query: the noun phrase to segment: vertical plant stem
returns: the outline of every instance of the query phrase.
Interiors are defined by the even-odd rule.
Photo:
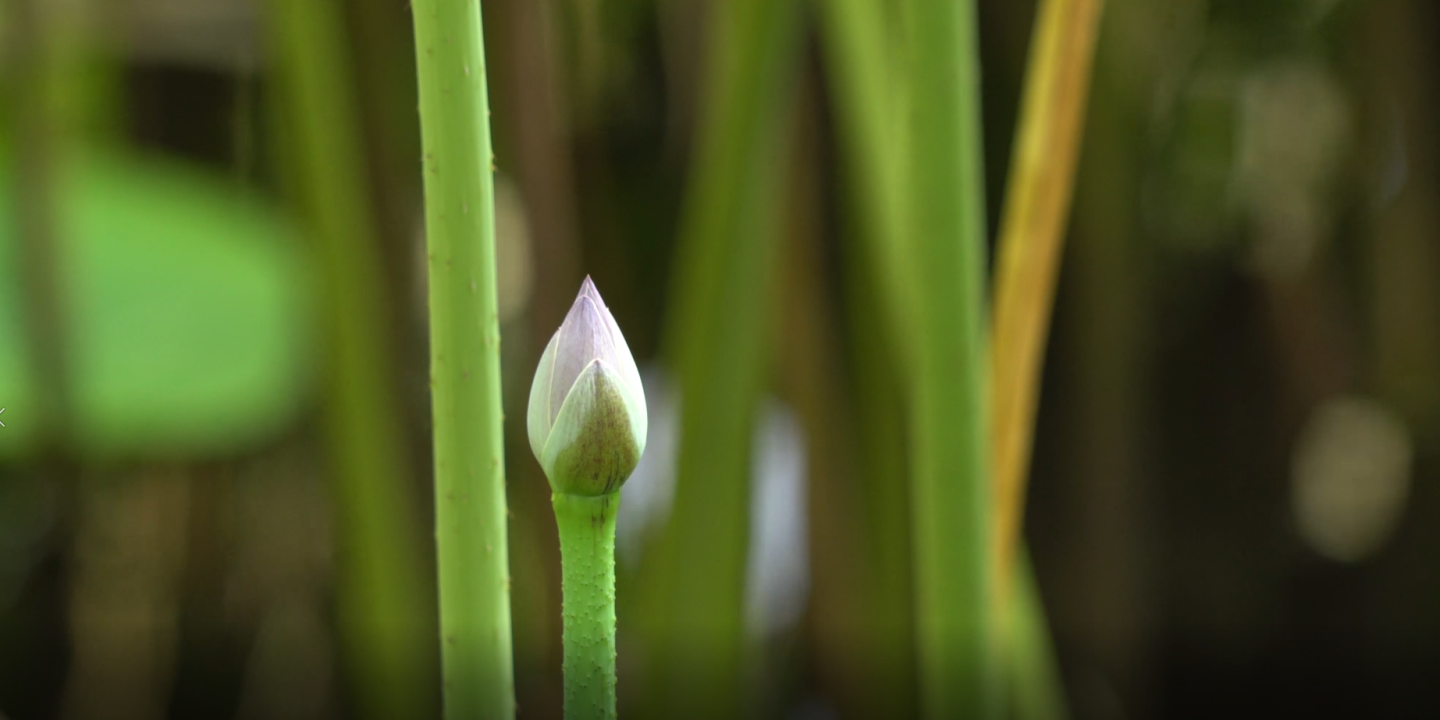
[[[24,408],[40,439],[39,445],[47,455],[58,453],[67,439],[70,396],[66,371],[66,322],[61,280],[62,266],[58,211],[61,205],[58,191],[60,136],[66,128],[57,97],[63,69],[57,48],[57,8],[40,0],[15,0],[11,6],[11,34],[15,41],[13,76],[15,139],[14,203],[20,273],[17,279],[23,294],[28,370],[34,380],[33,406]]]
[[[912,418],[914,463],[912,493],[921,710],[929,718],[989,718],[997,711],[989,590],[991,538],[986,400],[988,355],[985,351],[985,234],[982,137],[980,123],[978,53],[973,2],[949,0],[912,0],[908,8],[910,106],[907,144],[909,278],[914,294],[915,349]]]
[[[657,690],[645,711],[658,717],[734,717],[742,715],[739,706],[743,592],[748,531],[750,444],[755,404],[765,379],[765,343],[778,254],[779,195],[783,173],[786,99],[796,71],[800,44],[799,3],[794,0],[734,0],[713,6],[708,77],[679,252],[667,340],[682,392],[681,433],[673,513],[645,584],[642,618],[653,664],[648,682]]]
[[[564,674],[564,712],[567,720],[613,720],[616,716],[616,631],[614,554],[615,542],[615,525],[620,499],[620,492],[592,497],[555,493],[552,497],[560,539],[562,567]]]
[[[290,136],[286,160],[297,173],[296,186],[322,263],[329,347],[326,422],[332,456],[340,551],[337,606],[351,679],[359,695],[357,705],[364,716],[378,718],[424,715],[433,713],[434,629],[424,578],[418,516],[406,486],[406,473],[388,337],[391,328],[377,238],[370,215],[355,98],[347,69],[342,17],[336,0],[271,0],[269,10],[279,71],[279,105]]]
[[[900,152],[901,126],[894,106],[906,97],[905,78],[894,61],[894,45],[886,35],[892,20],[885,11],[888,4],[874,0],[827,0],[819,4],[824,47],[837,106],[837,130],[844,149],[844,167],[861,235],[859,246],[876,279],[879,314],[886,320],[889,343],[895,343],[897,359],[907,358],[913,343],[913,319],[903,303],[909,284],[905,281],[901,243],[904,182]]]
[[[865,681],[874,683],[876,693],[887,700],[877,716],[915,717],[915,635],[906,428],[905,388],[892,333],[895,327],[879,309],[882,302],[876,276],[860,277],[865,271],[858,268],[847,271],[847,297],[852,299],[852,336],[849,342],[854,364],[858,465],[869,532],[873,585],[865,590],[871,600],[868,617],[869,651],[876,672]]]
[[[1020,538],[1027,477],[1040,384],[1040,376],[1072,194],[1074,176],[1088,95],[1090,73],[1103,0],[1045,0],[1040,7],[1031,48],[1019,127],[1001,219],[995,291],[992,356],[994,372],[993,428],[998,573],[1002,595]]]
[[[508,572],[494,226],[493,169],[480,3],[470,0],[413,0],[419,85],[429,272],[432,395],[434,427],[436,513],[445,715],[449,720],[514,717],[514,700]]]
[[[871,631],[883,625],[873,606],[871,589],[877,584],[869,520],[857,480],[858,458],[853,416],[845,396],[844,360],[834,309],[828,302],[824,256],[821,152],[825,139],[796,132],[787,192],[786,252],[777,314],[781,317],[775,340],[779,392],[798,411],[805,433],[807,509],[805,513],[810,582],[810,601],[805,624],[813,645],[814,671],[820,678],[823,692],[837,705],[864,716],[878,716],[894,711],[876,691],[884,681]],[[817,119],[819,92],[807,81],[799,91],[801,99],[795,122],[798,128],[813,126]],[[781,674],[760,672],[756,693],[769,694],[777,691]]]
[[[902,181],[896,101],[906,95],[888,31],[895,20],[885,11],[889,4],[875,0],[828,0],[818,4],[827,73],[835,103],[847,208],[857,229],[846,238],[845,286],[851,320],[849,346],[853,360],[857,433],[857,473],[861,480],[865,523],[860,534],[866,542],[873,581],[859,593],[866,599],[865,650],[870,671],[860,680],[880,703],[869,713],[905,717],[914,716],[914,636],[907,477],[902,366],[914,341],[907,325],[913,318],[902,309],[901,246]]]
[[[996,610],[1006,626],[1005,658],[1016,717],[1026,720],[1057,720],[1067,715],[1044,612],[1028,560],[1020,550],[1026,487],[1044,354],[1069,210],[1103,0],[1045,0],[1039,9],[1031,45],[1017,137],[1001,219],[993,323],[992,365],[995,375],[992,419],[996,513]]]

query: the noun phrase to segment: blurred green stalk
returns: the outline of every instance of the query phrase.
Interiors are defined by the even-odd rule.
[[[345,49],[344,24],[336,0],[270,0],[269,11],[279,71],[281,115],[289,135],[287,163],[296,171],[295,189],[301,198],[322,265],[328,325],[327,419],[340,547],[337,611],[358,709],[365,717],[384,718],[433,715],[434,644],[416,513],[407,490],[404,452],[400,443],[399,408],[389,380],[394,377],[388,349],[390,322],[382,291],[384,283],[365,181],[366,171]]]
[[[991,502],[986,402],[988,371],[985,337],[985,229],[978,57],[973,1],[912,0],[907,7],[909,119],[906,155],[908,280],[913,288],[914,341],[912,411],[913,449],[912,507],[921,711],[928,718],[987,718],[995,715],[998,700],[991,617]]]
[[[738,703],[743,642],[743,597],[748,526],[750,449],[756,402],[766,379],[765,343],[780,249],[774,240],[779,229],[785,134],[790,131],[788,92],[797,73],[801,38],[797,0],[732,0],[712,6],[706,89],[701,101],[695,154],[673,284],[666,339],[682,394],[680,447],[672,518],[656,549],[652,575],[642,580],[645,597],[636,624],[643,624],[651,648],[648,685],[656,690],[644,710],[655,717],[735,717],[743,715]]]
[[[67,375],[66,332],[68,325],[63,294],[63,249],[61,245],[58,189],[62,163],[60,156],[69,125],[59,98],[65,74],[73,69],[62,42],[57,13],[41,0],[14,0],[8,11],[13,41],[11,73],[14,133],[14,212],[20,273],[11,280],[21,285],[28,370],[35,387],[33,408],[26,408],[38,429],[41,449],[48,455],[58,454],[68,440],[71,401]],[[0,13],[0,23],[8,19]]]
[[[1100,0],[1046,0],[1037,19],[1015,166],[1007,189],[995,323],[998,346],[993,348],[996,375],[995,479],[1002,492],[997,498],[999,548],[1008,548],[1001,561],[1013,554],[1019,526],[1015,503],[1021,498],[1038,384],[1038,370],[1069,198]],[[896,362],[906,362],[915,345],[911,291],[902,273],[912,247],[897,241],[904,223],[902,163],[898,151],[905,128],[898,126],[893,106],[906,98],[905,78],[894,71],[885,6],[872,0],[833,0],[820,4],[823,36],[838,109],[837,120],[862,238],[861,246],[872,282],[884,286],[881,315],[892,319],[880,328]],[[1010,687],[1025,695],[1014,708],[1020,717],[1063,718],[1064,705],[1044,617],[1027,564],[1015,571],[1023,575],[995,611],[1004,613]],[[860,347],[862,401],[881,382],[872,347]],[[861,418],[872,421],[865,438],[885,433],[870,417],[883,407],[872,398]],[[998,583],[992,596],[1002,599]],[[1009,573],[998,573],[1003,585]]]
[[[413,0],[420,105],[429,277],[432,403],[434,419],[435,487],[445,718],[512,718],[515,712],[510,614],[496,277],[492,151],[480,4],[474,0]]]
[[[995,287],[992,358],[995,375],[992,417],[996,514],[996,612],[1001,614],[1006,630],[1004,654],[1015,717],[1025,720],[1060,720],[1068,716],[1044,611],[1022,537],[1024,507],[1044,354],[1067,226],[1103,0],[1044,0],[1038,11],[1029,55],[1021,112],[1001,221]]]
[[[903,364],[913,343],[903,302],[901,229],[902,187],[897,103],[905,94],[888,33],[895,20],[882,0],[826,0],[817,6],[828,80],[836,107],[837,134],[841,150],[845,204],[857,228],[847,239],[845,284],[851,319],[850,350],[854,365],[858,468],[867,525],[854,529],[873,581],[861,590],[866,616],[863,656],[868,668],[861,694],[879,703],[863,715],[914,716],[914,631],[906,451]]]
[[[1003,592],[1021,535],[1025,496],[1044,355],[1060,261],[1062,256],[1089,87],[1090,73],[1103,0],[1044,0],[1038,12],[1028,63],[1020,119],[1001,219],[996,276],[993,336],[994,400],[992,408],[994,467],[996,485],[998,574]]]
[[[905,303],[904,248],[899,241],[903,231],[904,195],[900,116],[896,108],[906,97],[905,79],[894,59],[894,44],[888,36],[894,13],[886,12],[890,4],[877,0],[826,0],[819,5],[823,45],[837,107],[837,131],[844,150],[844,164],[862,237],[860,244],[879,290],[880,314],[885,320],[893,346],[890,352],[898,361],[909,358],[915,329]]]

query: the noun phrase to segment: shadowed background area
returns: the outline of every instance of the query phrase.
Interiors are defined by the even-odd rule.
[[[411,11],[406,0],[10,0],[0,7],[0,627],[0,719],[320,718],[440,716],[421,161]],[[1078,719],[1301,716],[1440,717],[1440,448],[1440,154],[1430,136],[1440,117],[1440,10],[1428,0],[1111,0],[1105,3],[1041,390],[1024,533],[1069,715]],[[617,529],[620,714],[664,718],[690,702],[756,718],[905,718],[917,712],[906,432],[898,364],[854,175],[866,171],[846,157],[847,58],[827,41],[837,0],[779,0],[732,13],[722,0],[483,0],[494,153],[516,700],[523,718],[561,717],[560,562],[548,486],[528,447],[523,420],[534,365],[588,273],[623,329],[645,381],[650,437],[640,466],[625,486]],[[988,236],[996,237],[1037,8],[1026,2],[978,2]]]

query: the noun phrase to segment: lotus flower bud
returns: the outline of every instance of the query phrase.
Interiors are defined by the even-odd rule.
[[[644,449],[647,431],[647,412],[639,372],[622,333],[591,280],[587,276],[565,320],[546,346],[533,380],[527,416],[527,429],[531,446],[555,493],[596,496],[616,491],[633,471]]]

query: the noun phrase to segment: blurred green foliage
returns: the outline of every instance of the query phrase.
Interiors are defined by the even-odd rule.
[[[81,153],[61,170],[57,197],[61,300],[68,315],[65,341],[72,396],[70,449],[81,456],[99,458],[180,457],[233,453],[275,436],[305,403],[312,375],[311,271],[295,234],[275,208],[248,192],[194,167],[139,154],[97,150]],[[14,282],[0,286],[0,406],[7,407],[0,457],[17,457],[35,449],[36,425],[26,422],[34,386],[25,345],[24,300]],[[8,173],[0,179],[0,277],[13,277],[17,270],[15,224],[8,186],[16,180]]]

